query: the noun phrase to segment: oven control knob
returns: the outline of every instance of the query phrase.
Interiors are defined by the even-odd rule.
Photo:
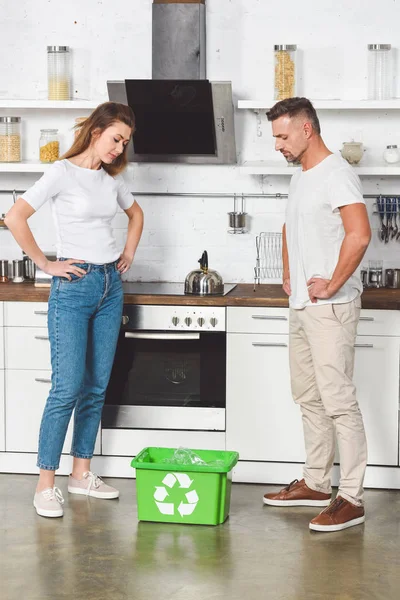
[[[122,323],[123,325],[127,325],[129,322],[129,317],[125,315],[123,315],[122,318]]]
[[[186,317],[185,320],[185,324],[189,327],[192,323],[192,319],[190,317]]]
[[[211,323],[212,327],[216,327],[216,326],[218,322],[217,318],[213,317],[210,320],[210,325]]]
[[[175,316],[173,317],[172,318],[172,323],[175,327],[176,326],[179,324],[179,318]]]
[[[203,317],[199,317],[197,320],[198,325],[201,327],[205,324],[205,319]]]

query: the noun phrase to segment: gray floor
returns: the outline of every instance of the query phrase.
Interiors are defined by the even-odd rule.
[[[108,480],[121,490],[121,498],[115,501],[97,500],[79,496],[66,497],[64,518],[46,519],[37,516],[31,503],[36,477],[20,475],[0,475],[0,600],[120,600],[128,598],[134,600],[329,600],[398,600],[400,596],[400,492],[368,491],[366,495],[367,519],[366,524],[342,532],[326,534],[309,532],[308,521],[317,513],[311,508],[282,509],[262,506],[262,494],[277,487],[237,484],[233,486],[230,518],[224,525],[216,527],[146,523],[137,523],[134,480]],[[56,484],[66,493],[67,478],[59,477]]]

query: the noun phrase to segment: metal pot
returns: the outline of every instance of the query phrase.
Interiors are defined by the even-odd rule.
[[[24,279],[30,281],[34,281],[35,279],[35,274],[36,266],[32,259],[23,252],[24,275]]]
[[[204,251],[198,262],[200,263],[200,268],[189,273],[185,280],[185,294],[202,295],[222,295],[224,292],[224,284],[221,275],[216,271],[208,269],[208,256],[207,251]]]
[[[386,287],[391,288],[400,288],[400,269],[386,269],[385,272],[385,283]]]

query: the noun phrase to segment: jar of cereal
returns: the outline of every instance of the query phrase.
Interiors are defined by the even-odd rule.
[[[297,45],[274,45],[274,63],[275,67],[274,88],[274,97],[276,101],[279,101],[296,95],[296,57]]]
[[[59,150],[58,129],[41,129],[41,134],[39,144],[40,162],[45,163],[51,163],[59,159]]]
[[[21,117],[0,117],[0,162],[21,162],[21,135],[20,131]]]

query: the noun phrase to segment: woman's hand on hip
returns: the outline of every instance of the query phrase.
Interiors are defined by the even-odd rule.
[[[64,277],[70,281],[71,279],[70,273],[80,277],[86,275],[86,271],[75,264],[81,264],[86,262],[84,260],[76,259],[68,259],[64,261],[57,260],[55,261],[50,261],[48,260],[42,269],[44,272],[53,276]]]
[[[121,255],[119,260],[117,264],[117,268],[120,273],[124,273],[129,270],[130,267],[133,261],[133,256],[129,255],[125,252],[124,251]]]

